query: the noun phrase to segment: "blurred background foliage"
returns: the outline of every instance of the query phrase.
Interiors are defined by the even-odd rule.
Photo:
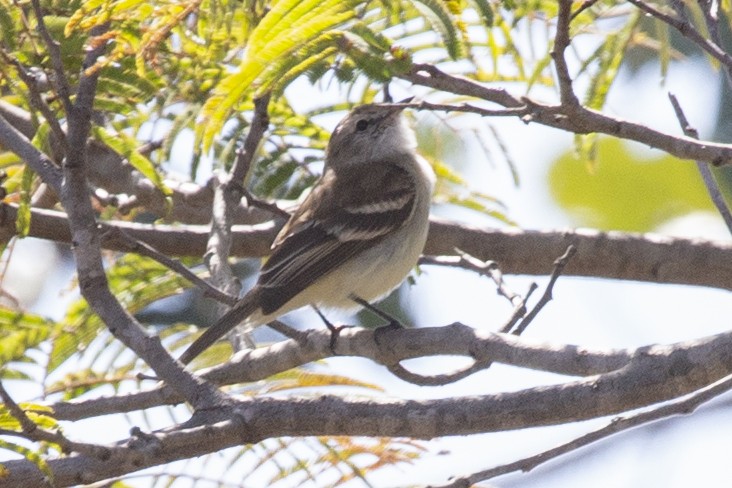
[[[696,211],[715,211],[696,165],[667,155],[645,157],[639,153],[634,154],[626,143],[610,138],[600,138],[596,150],[595,160],[591,166],[584,165],[571,153],[564,154],[554,162],[549,172],[548,181],[553,196],[557,203],[571,214],[577,225],[604,230],[619,230],[637,232],[651,231],[671,219]]]

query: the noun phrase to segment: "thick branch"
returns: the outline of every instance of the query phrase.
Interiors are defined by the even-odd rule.
[[[53,163],[49,157],[34,147],[28,139],[4,118],[0,115],[0,146],[6,148],[14,153],[24,161],[42,178],[44,182],[51,186],[57,194],[60,190],[62,177],[61,170]]]
[[[432,217],[425,253],[432,255],[455,255],[458,248],[482,260],[496,260],[504,272],[513,274],[544,275],[554,256],[562,254],[571,243],[577,247],[577,254],[563,273],[568,275],[662,283],[696,285],[732,290],[732,244],[695,239],[672,238],[653,234],[634,234],[585,230],[549,231],[526,231],[515,229],[486,229],[459,224]],[[149,244],[162,253],[173,256],[199,256],[204,253],[209,229],[203,226],[173,226],[116,222],[99,224],[103,235],[106,229],[119,228],[131,236]],[[271,243],[280,228],[276,223],[269,222],[261,225],[233,227],[231,254],[235,256],[260,257],[268,255]],[[33,209],[29,236],[69,243],[68,224],[64,215],[56,211]],[[14,231],[16,208],[5,204],[0,226]],[[112,240],[101,242],[107,249],[126,250],[118,242]]]
[[[504,272],[529,275],[544,274],[555,256],[562,254],[570,244],[576,246],[578,252],[563,272],[568,275],[644,281],[659,283],[679,283],[709,286],[732,290],[732,245],[725,243],[712,243],[701,240],[680,239],[651,234],[638,235],[619,232],[603,232],[588,230],[578,230],[562,232],[550,231],[488,230],[453,223],[433,218],[425,253],[434,255],[453,254],[456,247],[480,259],[497,261]]]
[[[697,140],[684,136],[675,136],[660,132],[641,124],[614,117],[577,105],[555,105],[543,103],[526,97],[520,99],[512,96],[506,90],[489,88],[461,76],[447,74],[435,68],[424,65],[415,65],[411,72],[399,77],[416,84],[451,93],[479,98],[509,108],[529,107],[529,114],[520,117],[525,123],[534,122],[578,134],[601,133],[624,139],[632,140],[663,151],[683,159],[699,160],[718,165],[732,164],[732,145]],[[459,104],[451,111],[460,111]]]
[[[323,395],[313,398],[250,398],[240,401],[235,409],[221,409],[210,412],[211,422],[205,426],[129,439],[110,447],[110,457],[102,460],[84,455],[49,461],[58,485],[62,486],[105,479],[148,467],[218,451],[225,448],[282,436],[351,435],[405,437],[428,439],[449,435],[465,435],[562,424],[611,415],[673,399],[703,388],[732,373],[732,333],[670,346],[654,346],[638,349],[626,366],[616,371],[576,381],[512,392],[422,401],[387,399],[372,400]],[[33,463],[25,461],[13,461],[4,463],[10,475],[0,479],[0,488],[39,484],[41,475]]]
[[[478,331],[465,325],[454,324],[441,327],[396,330],[388,334],[388,346],[377,347],[373,330],[358,328],[346,328],[340,333],[337,343],[337,356],[363,357],[388,366],[405,360],[428,356],[451,355],[468,357],[485,366],[491,361],[566,375],[585,376],[610,372],[625,366],[631,358],[631,352],[627,350],[611,350],[595,351],[571,345],[556,345],[527,341],[513,335]],[[336,355],[331,348],[331,338],[328,330],[308,330],[304,339],[283,341],[274,345],[240,353],[226,363],[203,373],[204,378],[220,385],[259,381],[281,372]],[[155,390],[122,396],[58,403],[53,406],[56,418],[64,420],[78,420],[89,417],[144,409],[165,404],[181,403],[181,398],[169,388],[160,387]]]
[[[91,307],[105,323],[114,336],[131,349],[154,369],[157,375],[171,385],[194,406],[200,404],[203,398],[217,398],[224,404],[224,395],[213,387],[204,383],[186,371],[168,355],[158,338],[150,336],[132,316],[119,303],[109,289],[101,253],[101,238],[88,191],[87,168],[87,145],[99,72],[82,72],[77,87],[75,101],[66,103],[68,149],[62,168],[62,178],[58,194],[68,217],[68,229],[73,247],[80,291]],[[82,68],[86,69],[93,65],[105,50],[105,44],[101,44],[87,51]],[[92,28],[91,35],[98,35],[106,31],[105,25]],[[39,27],[43,25],[40,8],[35,1]]]

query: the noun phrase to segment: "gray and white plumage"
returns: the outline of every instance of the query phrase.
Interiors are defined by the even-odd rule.
[[[435,176],[428,163],[417,155],[414,134],[401,115],[402,109],[386,104],[356,106],[338,125],[331,136],[326,153],[324,173],[311,192],[279,233],[273,244],[271,255],[262,268],[257,284],[215,324],[204,332],[179,358],[185,365],[242,321],[248,329],[259,326],[288,312],[310,304],[328,308],[353,308],[355,304],[350,297],[355,295],[367,301],[379,299],[399,285],[416,263],[426,240],[430,202]]]

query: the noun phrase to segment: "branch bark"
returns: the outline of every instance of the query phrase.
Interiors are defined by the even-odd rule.
[[[563,272],[566,275],[672,284],[685,284],[732,290],[732,244],[700,239],[675,238],[653,234],[637,234],[583,230],[550,231],[478,228],[433,217],[425,250],[427,255],[457,255],[456,248],[483,260],[496,260],[504,272],[513,274],[544,275],[554,257],[563,253],[569,245],[577,246],[577,254]],[[173,226],[122,222],[107,223],[99,222],[101,234],[118,228],[130,236],[148,244],[164,254],[172,256],[201,256],[205,251],[209,228],[204,226],[186,225]],[[263,257],[269,255],[271,243],[282,223],[270,221],[259,225],[233,227],[231,255],[242,257]],[[66,215],[60,212],[49,210],[33,209],[29,236],[67,243],[71,242]],[[7,204],[1,207],[0,228],[14,232],[17,209]],[[124,245],[113,239],[101,242],[103,247],[113,250],[128,250]]]
[[[534,122],[577,134],[601,133],[624,139],[635,141],[666,152],[682,159],[699,160],[718,166],[732,164],[732,145],[705,141],[698,141],[692,138],[667,134],[638,123],[607,115],[580,105],[566,104],[548,104],[526,97],[515,97],[505,90],[486,87],[465,77],[447,74],[433,66],[415,64],[410,72],[400,75],[400,78],[415,84],[454,94],[475,97],[508,108],[528,107],[528,114],[519,116],[526,123]],[[450,111],[460,111],[459,105]]]
[[[238,401],[235,405],[203,413],[211,420],[204,426],[133,437],[108,447],[103,458],[82,455],[49,461],[58,487],[101,480],[153,466],[214,452],[226,448],[282,436],[349,435],[403,437],[427,439],[449,435],[465,435],[561,424],[616,414],[676,398],[704,388],[732,373],[732,332],[697,340],[663,346],[650,346],[637,349],[623,366],[610,372],[574,381],[511,392],[423,401],[384,399],[345,398],[332,395],[297,398],[254,397]],[[32,462],[12,461],[4,464],[10,474],[0,480],[0,488],[40,483],[43,477]],[[411,331],[397,331],[393,336],[398,337]]]
[[[374,338],[374,331],[360,328],[346,328],[340,333],[336,347],[337,355],[331,348],[331,338],[328,330],[308,330],[303,339],[291,339],[258,349],[241,352],[222,365],[200,373],[206,380],[222,385],[259,381],[284,371],[338,355],[366,358],[387,366],[396,365],[401,361],[427,356],[450,355],[470,357],[485,368],[491,361],[572,376],[586,376],[610,372],[623,367],[630,361],[632,351],[623,349],[592,350],[574,345],[555,345],[519,339],[515,335],[478,331],[468,326],[456,323],[449,326],[398,330],[388,333],[388,346],[379,347]],[[90,417],[150,408],[155,406],[177,404],[183,400],[169,387],[163,386],[144,392],[96,399],[57,403],[53,405],[55,416],[61,420],[78,420]]]

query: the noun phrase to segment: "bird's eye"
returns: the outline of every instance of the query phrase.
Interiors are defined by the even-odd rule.
[[[360,119],[356,124],[356,130],[359,131],[365,131],[368,126],[368,121],[364,119]]]

